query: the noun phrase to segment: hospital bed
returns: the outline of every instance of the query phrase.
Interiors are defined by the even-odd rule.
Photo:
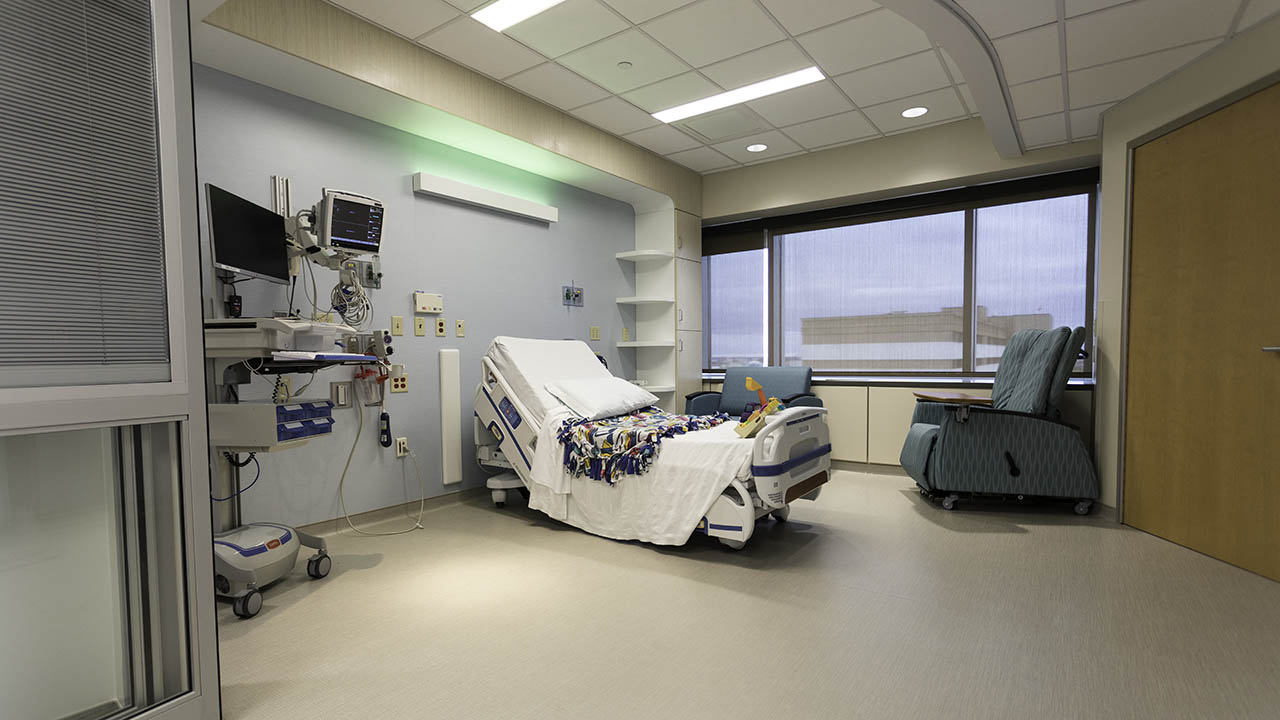
[[[562,421],[576,417],[545,389],[548,383],[610,376],[591,349],[583,342],[497,337],[483,358],[481,380],[475,395],[477,459],[484,466],[513,471],[530,498],[530,505],[554,518],[596,534],[619,539],[637,539],[659,544],[683,544],[694,531],[714,537],[731,549],[741,549],[752,536],[758,520],[769,514],[785,522],[792,502],[801,498],[815,501],[830,473],[830,445],[826,409],[810,407],[787,408],[773,416],[755,438],[741,439],[733,431],[736,419],[713,428],[664,439],[656,461],[645,474],[625,476],[615,485],[571,475],[562,467],[563,451],[554,435]],[[504,490],[494,490],[494,501],[501,505]]]

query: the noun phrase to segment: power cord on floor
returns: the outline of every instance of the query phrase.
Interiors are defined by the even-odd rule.
[[[364,407],[357,402],[357,411],[358,425],[355,437],[340,479],[339,488],[340,501],[344,517],[351,530],[360,535],[369,536],[392,536],[404,534],[420,529],[425,529],[422,524],[422,520],[425,510],[425,485],[419,462],[414,451],[410,449],[409,454],[414,463],[420,485],[420,506],[418,516],[413,526],[399,531],[383,532],[374,532],[362,530],[355,526],[345,505],[344,487],[346,478],[357,446],[363,431],[363,419]]]

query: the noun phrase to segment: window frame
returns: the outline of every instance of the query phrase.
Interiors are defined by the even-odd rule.
[[[705,227],[703,231],[704,256],[742,250],[742,237],[762,233],[768,268],[768,318],[765,330],[769,365],[777,365],[783,356],[781,257],[776,236],[960,211],[964,211],[964,340],[962,368],[958,371],[915,370],[851,371],[824,370],[819,376],[844,379],[896,377],[969,380],[994,378],[995,373],[975,371],[975,306],[977,290],[975,272],[977,234],[976,213],[978,209],[1077,195],[1087,195],[1087,218],[1084,347],[1087,357],[1083,370],[1071,372],[1073,378],[1094,378],[1096,370],[1094,348],[1099,172],[1097,167],[1074,171],[820,210]],[[704,334],[703,366],[709,364],[710,328]],[[711,299],[704,293],[704,317],[709,317]],[[720,373],[725,369],[704,367],[704,373]],[[724,238],[723,247],[718,247],[717,238]]]

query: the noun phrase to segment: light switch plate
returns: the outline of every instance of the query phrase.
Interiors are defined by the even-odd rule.
[[[590,335],[589,333],[590,340],[596,341],[601,339],[601,330],[600,326],[590,326]]]
[[[456,321],[456,331],[455,333],[456,337],[465,337],[465,321],[460,319]]]
[[[391,334],[394,336],[403,336],[403,317],[401,316],[395,315],[391,317]]]
[[[436,333],[435,333],[437,337],[446,337],[446,330],[447,326],[445,318],[437,318],[436,321]]]
[[[427,323],[426,318],[416,317],[414,320],[414,332],[415,336],[424,337],[426,334]]]

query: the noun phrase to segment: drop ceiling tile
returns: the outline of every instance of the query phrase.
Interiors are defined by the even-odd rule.
[[[763,98],[746,104],[752,109],[775,126],[785,126],[854,109],[853,105],[842,95],[830,81],[822,81]]]
[[[859,111],[853,111],[783,128],[783,132],[805,148],[812,149],[879,135],[878,131],[866,119]]]
[[[1065,16],[1069,18],[1086,13],[1091,12],[1130,1],[1128,0],[1065,0]]]
[[[967,83],[956,86],[966,107],[970,114],[977,115],[978,113],[976,102],[973,97],[972,92]]]
[[[1074,70],[1226,35],[1239,4],[1234,0],[1140,0],[1067,21],[1066,29],[1068,70]]]
[[[856,104],[863,106],[876,104],[945,87],[952,84],[933,49],[843,75],[834,79]]]
[[[1077,140],[1095,136],[1100,132],[1100,114],[1114,105],[1109,103],[1088,108],[1074,110],[1069,113],[1069,119],[1072,137]]]
[[[1006,82],[1011,85],[1038,79],[1051,75],[1056,75],[1062,72],[1058,38],[1058,29],[1056,25],[1026,31],[993,41],[1005,75]]]
[[[703,0],[694,4],[644,24],[643,29],[657,41],[695,67],[699,67],[737,55],[785,39],[785,35],[753,0]]]
[[[607,3],[633,23],[640,24],[659,15],[666,13],[689,4],[695,0],[604,0]]]
[[[1066,142],[1066,120],[1063,112],[1038,118],[1019,121],[1019,126],[1025,147],[1032,148],[1060,144]]]
[[[1077,108],[1118,101],[1130,96],[1215,46],[1216,40],[1201,43],[1068,73],[1071,106]]]
[[[1280,0],[1250,0],[1240,19],[1236,31],[1242,31],[1247,29],[1276,13],[1280,11]]]
[[[621,93],[676,75],[689,69],[687,65],[638,30],[632,29],[561,57],[558,61],[611,92]],[[619,68],[618,63],[623,61],[631,62],[631,68]]]
[[[814,58],[828,75],[841,74],[929,49],[932,45],[925,33],[904,19],[886,9],[880,9],[815,31],[798,38],[799,42]]]
[[[786,40],[702,68],[700,72],[726,89],[733,89],[812,66],[812,62],[792,40]]]
[[[580,118],[616,135],[625,135],[659,123],[656,119],[617,97],[616,96],[572,110],[572,114]]]
[[[945,49],[938,48],[938,51],[941,55],[946,66],[954,82],[958,84],[966,82],[963,75],[954,60]]]
[[[1057,21],[1056,0],[1017,0],[1013,2],[1006,0],[959,0],[959,5],[975,19],[989,38],[995,38],[1036,27]]]
[[[643,109],[651,113],[671,108],[698,99],[719,93],[723,89],[695,72],[687,72],[623,94],[624,98]]]
[[[668,159],[678,163],[698,172],[706,172],[738,165],[735,161],[708,147],[701,147],[696,149],[675,153],[667,156]]]
[[[861,14],[881,8],[878,3],[871,0],[760,0],[770,13],[794,36]]]
[[[418,42],[441,55],[496,78],[503,78],[534,66],[543,61],[541,56],[508,37],[468,17],[461,17],[456,20],[423,36]]]
[[[490,1],[491,0],[447,0],[447,2],[457,8],[461,11],[469,13]]]
[[[763,131],[769,128],[768,124],[758,116],[741,106],[735,106],[715,112],[693,117],[677,123],[694,136],[704,139],[708,144]]]
[[[565,109],[571,109],[604,98],[610,93],[583,79],[574,73],[554,63],[546,63],[506,79],[506,83],[549,104]]]
[[[596,0],[567,0],[504,31],[547,57],[554,58],[625,29],[630,25]]]
[[[664,124],[642,130],[625,136],[626,139],[660,154],[665,155],[701,146],[700,142],[693,139],[673,126]]]
[[[954,89],[950,87],[882,104],[863,108],[867,116],[878,129],[886,133],[912,129],[955,119],[965,118],[967,114]],[[900,115],[903,110],[915,106],[929,107],[929,111],[926,115],[916,118],[905,118]]]
[[[1063,89],[1061,76],[1052,76],[1043,79],[1009,87],[1016,117],[1019,119],[1035,117],[1064,111]]]
[[[782,133],[776,130],[765,132],[714,145],[714,149],[727,156],[742,163],[751,163],[797,152],[804,149]],[[747,146],[758,143],[768,145],[767,149],[761,152],[753,153],[746,150]]]
[[[420,2],[406,3],[401,0],[333,0],[336,4],[377,24],[391,31],[412,39],[419,37],[459,15],[458,10],[441,0],[421,0]]]

